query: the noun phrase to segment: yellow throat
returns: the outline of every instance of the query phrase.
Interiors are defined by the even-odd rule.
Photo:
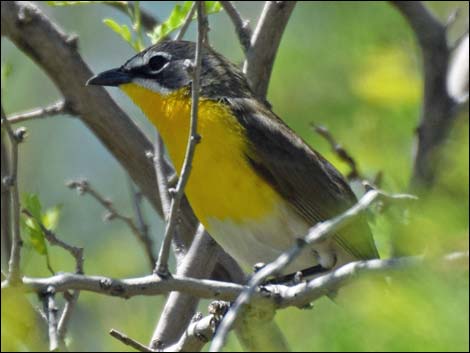
[[[231,221],[238,224],[264,218],[269,215],[281,201],[280,197],[264,180],[259,177],[247,162],[244,154],[248,147],[244,130],[228,108],[214,101],[201,98],[199,102],[198,131],[202,138],[195,151],[192,170],[185,191],[192,207],[199,220],[208,228],[210,219]],[[135,84],[126,84],[119,86],[141,109],[150,121],[157,127],[177,171],[181,170],[185,154],[189,131],[191,100],[186,88],[164,96]]]

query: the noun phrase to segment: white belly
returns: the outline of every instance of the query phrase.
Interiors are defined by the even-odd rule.
[[[252,272],[254,264],[261,263],[268,263],[274,260],[283,252],[293,246],[297,238],[303,238],[307,233],[310,226],[284,203],[278,207],[275,213],[263,219],[252,220],[241,223],[237,223],[231,220],[208,219],[208,231],[212,236],[242,267],[246,272]],[[329,241],[312,248],[305,248],[294,261],[284,269],[283,274],[293,273],[319,264],[328,268],[333,266],[335,257]]]

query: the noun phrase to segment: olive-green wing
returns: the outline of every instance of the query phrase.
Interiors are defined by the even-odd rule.
[[[236,117],[245,128],[249,146],[246,152],[246,158],[256,171],[279,192],[309,224],[313,225],[319,222],[336,216],[350,207],[357,201],[351,189],[340,173],[326,160],[318,153],[313,150],[272,112],[259,102],[253,99],[232,98],[225,100]],[[371,233],[364,216],[360,216],[355,222],[340,230],[334,236],[336,241],[353,256],[359,259],[377,258],[378,254]]]

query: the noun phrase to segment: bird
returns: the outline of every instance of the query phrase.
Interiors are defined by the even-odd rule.
[[[198,122],[197,129],[200,139],[194,153],[191,172],[184,191],[196,216],[216,242],[249,273],[255,267],[272,261],[306,235],[311,227],[318,223],[337,216],[355,204],[357,200],[347,181],[335,167],[311,147],[274,113],[267,102],[256,97],[242,71],[229,60],[205,44],[201,49],[200,90],[198,104]],[[149,47],[132,57],[119,67],[99,73],[88,80],[87,85],[119,87],[141,110],[158,131],[177,172],[182,168],[190,129],[192,74],[188,68],[188,60],[193,62],[197,44],[183,40],[166,40]],[[286,279],[300,273],[314,274],[327,272],[353,261],[380,258],[365,216],[361,215],[352,222],[338,230],[327,239],[303,250],[297,258],[279,272],[278,277]]]

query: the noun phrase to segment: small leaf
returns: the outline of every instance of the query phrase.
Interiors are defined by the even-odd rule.
[[[153,44],[157,43],[163,39],[171,33],[176,30],[183,26],[185,19],[193,4],[193,1],[186,1],[181,5],[175,5],[168,19],[155,28],[152,33],[147,33]],[[206,11],[207,14],[214,14],[219,12],[223,9],[219,1],[205,1]],[[197,18],[196,13],[192,19],[193,20]]]
[[[206,13],[209,14],[214,14],[220,12],[223,8],[219,1],[205,1],[205,5]]]
[[[182,6],[182,7],[186,14],[187,13],[188,13],[191,8],[193,4],[193,1],[185,1]]]
[[[29,237],[29,240],[34,250],[41,255],[47,255],[48,253],[45,237],[44,232],[43,234],[42,230],[28,227],[27,229],[27,233]],[[35,221],[32,222],[36,223]]]
[[[186,17],[192,6],[193,1],[187,1],[182,5],[176,4],[167,20],[163,22],[154,29],[153,32],[147,34],[151,40],[153,44],[154,44],[162,40],[172,32],[182,26]]]
[[[25,208],[37,219],[41,219],[42,210],[42,206],[40,202],[39,198],[37,194],[29,193],[31,194],[26,194],[24,197],[23,203],[24,207]]]
[[[50,230],[54,231],[57,227],[59,222],[61,211],[61,205],[57,205],[53,207],[46,210],[46,211],[42,216],[42,222],[45,227]]]
[[[31,214],[33,218],[26,216],[25,215],[24,222],[20,222],[24,229],[24,233],[28,236],[27,239],[31,245],[34,250],[38,253],[42,255],[47,255],[47,247],[45,239],[45,235],[36,220],[37,219],[42,219],[42,206],[39,199],[38,195],[33,193],[27,194],[23,197],[23,208],[27,209]]]
[[[105,24],[115,32],[121,36],[125,41],[132,45],[132,36],[130,30],[127,25],[120,25],[112,19],[108,18],[107,18],[103,20],[104,25]]]

